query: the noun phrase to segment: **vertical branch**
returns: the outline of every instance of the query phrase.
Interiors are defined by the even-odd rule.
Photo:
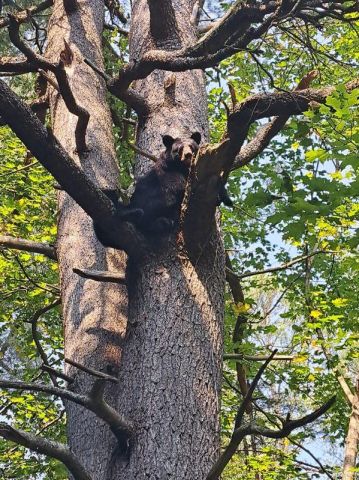
[[[238,306],[245,304],[245,299],[241,284],[237,276],[234,274],[228,253],[226,256],[226,278],[230,288],[234,302]],[[233,351],[237,354],[241,353],[238,344],[243,343],[245,327],[247,322],[247,315],[241,312],[237,317],[232,339],[235,346]],[[248,392],[248,388],[245,368],[243,366],[240,362],[236,362],[237,381],[241,392],[244,398]],[[250,402],[246,406],[247,413],[252,412],[252,406]]]

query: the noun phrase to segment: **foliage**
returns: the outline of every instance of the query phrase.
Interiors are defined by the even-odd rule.
[[[331,252],[318,254],[287,269],[270,274],[249,277],[240,281],[245,295],[245,305],[235,305],[229,291],[226,295],[226,352],[237,351],[244,355],[268,354],[275,348],[294,357],[292,361],[272,362],[256,395],[257,410],[253,413],[258,423],[272,427],[290,411],[294,417],[314,408],[331,395],[338,393],[336,405],[323,420],[292,437],[296,443],[250,438],[240,448],[240,453],[227,468],[223,478],[233,480],[281,480],[319,478],[318,467],[296,444],[305,445],[313,439],[322,438],[318,456],[322,458],[329,445],[341,446],[345,439],[349,411],[336,379],[337,370],[354,384],[357,375],[358,303],[359,186],[358,169],[359,132],[355,108],[359,94],[358,89],[347,94],[343,86],[353,75],[353,63],[358,60],[359,44],[358,36],[352,25],[331,21],[319,33],[312,27],[295,26],[289,30],[272,30],[248,51],[240,52],[207,73],[211,141],[218,142],[226,129],[226,108],[232,108],[227,82],[234,86],[238,102],[254,92],[294,88],[305,74],[314,69],[319,71],[316,86],[334,84],[337,88],[324,107],[315,106],[305,115],[291,119],[266,150],[248,166],[232,173],[229,180],[229,189],[235,205],[233,210],[224,207],[221,212],[224,241],[236,274],[255,271],[321,250]],[[32,380],[40,375],[49,380],[39,369],[41,364],[28,321],[37,310],[52,303],[57,297],[58,276],[56,263],[38,255],[4,250],[0,254],[1,293],[0,298],[0,368],[2,376]],[[48,243],[56,242],[56,207],[52,178],[28,153],[16,137],[5,127],[0,127],[0,233]],[[64,420],[62,404],[47,397],[19,392],[2,391],[0,416],[22,429],[40,433],[58,440],[64,439]],[[30,453],[0,440],[0,465],[5,478],[30,478],[63,479],[66,475],[60,463]],[[52,366],[62,368],[62,334],[59,310],[54,308],[40,318],[38,328],[42,345]],[[222,424],[225,444],[230,437],[237,406],[241,401],[234,362],[225,362],[224,373]],[[121,169],[120,187],[124,197],[133,182],[133,153],[127,144],[134,139],[134,128],[122,125],[113,127]],[[116,72],[127,58],[127,40],[116,30],[106,30],[104,42],[106,72]],[[12,86],[30,102],[34,76],[28,75],[11,79]],[[234,345],[232,337],[238,313],[246,314],[247,322],[241,340]],[[119,118],[136,119],[123,103],[111,97],[108,103]],[[252,379],[258,368],[258,362],[242,361],[247,377]],[[13,50],[0,30],[0,55],[7,55]],[[230,2],[209,2],[214,4],[213,14],[227,8]]]

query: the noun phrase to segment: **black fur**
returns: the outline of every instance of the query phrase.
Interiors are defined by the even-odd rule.
[[[119,198],[119,192],[116,190],[105,189],[101,191],[106,194],[111,201],[115,205],[116,217],[119,223],[126,221],[135,223],[143,214],[143,211],[140,209],[133,209],[128,206],[122,204]],[[112,236],[108,235],[95,221],[94,224],[94,230],[97,238],[105,247],[109,247],[118,248],[118,246],[113,240]]]
[[[138,180],[134,193],[130,201],[130,207],[133,209],[142,209],[144,213],[142,217],[137,219],[134,223],[143,233],[164,233],[172,230],[179,220],[180,208],[183,198],[189,170],[192,158],[198,151],[201,136],[198,132],[193,134],[189,140],[183,141],[179,138],[175,139],[168,135],[163,136],[163,142],[166,148],[150,171]]]
[[[233,202],[229,196],[229,195],[225,186],[225,182],[222,180],[221,182],[219,191],[217,199],[217,204],[218,206],[222,204],[222,203],[227,206],[229,207],[233,207]]]
[[[188,175],[192,159],[197,154],[202,135],[196,131],[188,140],[176,139],[168,135],[163,135],[163,143],[166,148],[152,168],[136,182],[135,190],[128,206],[123,205],[120,201],[116,190],[104,190],[104,192],[115,205],[119,222],[127,221],[132,222],[142,233],[152,235],[166,233],[172,231],[179,222],[180,209],[184,194]],[[114,242],[98,225],[94,224],[96,236],[104,246],[118,248]],[[220,181],[217,204],[223,203],[228,206],[233,206],[225,187],[225,183]]]

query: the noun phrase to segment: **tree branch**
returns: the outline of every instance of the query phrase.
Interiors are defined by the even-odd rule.
[[[38,453],[43,454],[56,459],[63,463],[71,473],[75,480],[91,480],[90,476],[74,454],[70,450],[67,446],[58,442],[37,436],[37,435],[14,428],[5,423],[1,422],[0,425],[0,436],[19,445],[21,445],[29,449]]]
[[[37,72],[38,68],[34,63],[30,62],[24,57],[10,57],[4,56],[0,58],[0,72],[6,72],[19,74],[23,74],[33,72]]]
[[[116,272],[89,270],[73,268],[73,272],[77,274],[83,278],[89,279],[102,282],[108,282],[122,284],[126,285],[126,277]]]
[[[223,176],[225,180],[246,138],[251,124],[264,117],[289,115],[298,115],[309,109],[312,102],[319,103],[325,103],[327,97],[335,91],[335,87],[330,86],[322,89],[306,89],[295,91],[253,95],[239,104],[229,116],[228,121],[228,136],[221,143],[214,145],[209,145],[201,147],[191,171],[182,211],[182,219],[184,231],[184,240],[187,248],[195,258],[200,254],[206,243],[211,230],[214,226],[214,215],[217,203],[217,197]],[[355,79],[346,85],[346,90],[350,91],[359,86],[359,79]]]
[[[265,355],[248,355],[233,353],[228,353],[223,355],[223,360],[232,360],[236,361],[241,362],[244,360],[249,361],[266,361],[270,358],[269,357]],[[291,355],[276,355],[272,357],[272,361],[290,361],[295,359],[295,357]]]
[[[37,328],[37,322],[41,316],[57,306],[61,304],[61,299],[57,299],[57,300],[50,304],[45,306],[42,308],[36,311],[33,315],[27,322],[31,324],[32,334],[33,339],[40,357],[44,365],[49,366],[48,358],[40,342],[38,333]],[[48,372],[50,376],[52,382],[55,387],[59,386],[58,385],[56,377],[50,372]]]
[[[68,358],[65,358],[65,362],[89,374],[98,378],[109,381],[113,383],[119,383],[119,379],[118,378],[108,374],[102,372],[85,366],[79,363]]]
[[[245,296],[240,282],[238,278],[234,273],[232,269],[232,265],[228,253],[226,253],[226,279],[230,288],[235,305],[245,305]],[[236,355],[240,355],[240,345],[244,342],[245,336],[245,331],[248,319],[248,312],[239,312],[233,331],[232,339],[234,346],[234,351]],[[237,380],[242,396],[245,397],[248,391],[248,386],[246,369],[242,362],[236,360],[236,368]],[[247,413],[251,413],[252,409],[252,404],[248,404],[247,409]]]
[[[56,249],[52,246],[48,244],[36,242],[31,241],[19,238],[8,236],[0,236],[0,246],[5,247],[11,249],[24,251],[42,254],[49,258],[53,260],[57,260]]]
[[[58,64],[54,64],[50,62],[45,58],[37,54],[20,38],[19,29],[20,25],[15,16],[10,16],[9,35],[12,42],[27,58],[29,62],[37,65],[38,69],[49,70],[55,75],[58,85],[59,90],[68,110],[74,115],[78,117],[78,121],[75,129],[76,149],[78,153],[84,153],[87,151],[86,140],[86,131],[90,116],[88,111],[84,108],[78,105],[71,88],[69,82],[65,67],[71,64],[73,59],[73,55],[69,46],[65,40],[65,45],[64,49],[61,53],[61,58]]]
[[[132,61],[120,71],[118,77],[109,82],[110,91],[115,95],[120,97],[123,93],[128,88],[132,81],[145,78],[155,69],[166,70],[177,72],[195,69],[204,69],[214,66],[222,60],[247,47],[251,41],[263,35],[273,23],[276,18],[277,13],[272,4],[270,7],[256,7],[260,12],[259,16],[253,17],[253,22],[258,23],[260,17],[263,21],[261,25],[256,28],[249,28],[244,31],[237,32],[234,39],[234,43],[230,43],[221,49],[218,49],[218,38],[223,37],[222,30],[225,31],[224,25],[233,21],[228,19],[218,23],[213,29],[193,46],[187,47],[173,52],[162,50],[153,50],[146,52],[140,60]],[[263,20],[264,16],[274,10],[274,13]],[[243,9],[248,7],[242,4]]]
[[[57,396],[63,399],[68,400],[88,409],[94,413],[99,418],[109,425],[110,428],[122,446],[125,439],[131,439],[133,434],[133,429],[132,425],[123,419],[121,415],[108,404],[102,397],[104,384],[108,379],[100,379],[95,381],[93,388],[89,395],[78,394],[66,389],[42,384],[30,383],[0,379],[0,388],[34,391]]]
[[[23,23],[30,22],[33,16],[47,9],[53,5],[53,0],[46,0],[38,5],[29,7],[23,10],[18,12],[14,15],[18,23]],[[10,19],[8,16],[0,19],[0,28],[7,27],[10,23]]]
[[[282,428],[278,430],[273,430],[261,427],[251,423],[239,427],[235,429],[229,444],[212,468],[206,479],[207,480],[217,480],[235,453],[241,441],[248,435],[255,435],[264,436],[270,438],[278,439],[287,437],[293,430],[303,427],[313,422],[326,412],[335,402],[335,397],[333,397],[321,407],[306,416],[296,420],[291,420],[288,418],[282,421]]]
[[[122,85],[114,81],[111,77],[101,70],[92,62],[85,57],[84,62],[106,81],[107,89],[108,87],[109,92],[120,99],[124,102],[136,112],[138,116],[142,117],[146,117],[150,112],[150,108],[148,103],[146,99],[140,94],[133,89],[128,87],[132,81],[132,80],[127,84]]]
[[[312,257],[319,254],[336,254],[340,253],[336,251],[318,250],[308,255],[299,257],[285,263],[273,267],[269,267],[265,269],[253,272],[244,272],[243,274],[237,275],[239,279],[247,278],[253,276],[280,271],[287,269]],[[234,276],[235,275],[233,271]]]
[[[228,119],[228,133],[234,150],[240,149],[247,135],[250,125],[254,122],[262,118],[274,116],[288,116],[301,114],[309,109],[312,103],[325,103],[327,97],[335,91],[335,87],[331,86],[320,89],[315,89],[309,88],[291,92],[280,92],[268,94],[260,94],[252,96],[240,103],[230,115]],[[347,92],[359,87],[359,79],[355,79],[346,85]]]
[[[119,222],[114,206],[107,196],[86,176],[82,170],[71,158],[52,134],[42,124],[32,112],[30,108],[20,100],[17,96],[4,82],[0,80],[0,115],[24,144],[46,169],[50,172],[63,188],[106,233],[112,236],[114,241],[118,242],[118,248],[126,251],[129,255],[138,256],[145,255],[148,249],[146,239],[136,230],[132,224],[125,222]]]

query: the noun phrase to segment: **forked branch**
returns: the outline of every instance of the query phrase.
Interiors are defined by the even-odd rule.
[[[72,475],[75,480],[91,480],[91,477],[77,458],[70,450],[67,446],[58,442],[44,438],[31,433],[16,429],[5,423],[1,422],[0,425],[0,436],[19,445],[21,445],[35,452],[49,456],[58,460],[64,464]]]
[[[326,412],[335,402],[335,397],[332,398],[321,407],[309,414],[299,419],[290,420],[289,414],[286,419],[281,420],[282,427],[276,430],[272,430],[258,425],[253,422],[245,423],[243,421],[245,412],[248,405],[252,400],[253,394],[263,373],[268,365],[275,355],[276,351],[274,351],[264,364],[260,368],[239,408],[236,416],[234,430],[230,441],[220,457],[214,465],[205,480],[217,480],[235,453],[239,445],[244,438],[249,435],[257,435],[277,439],[286,437],[295,429],[300,428],[313,422]]]
[[[130,439],[133,434],[132,425],[123,419],[121,415],[106,402],[103,397],[105,385],[107,378],[102,378],[95,381],[89,395],[78,394],[64,388],[54,387],[48,385],[35,383],[29,383],[18,381],[4,380],[0,380],[0,388],[34,391],[56,396],[62,399],[68,400],[77,404],[93,412],[99,418],[107,424],[122,446],[125,439]]]
[[[184,236],[187,247],[196,257],[206,243],[210,231],[214,224],[214,214],[217,202],[217,197],[222,178],[226,179],[247,136],[250,126],[256,121],[266,117],[277,116],[279,124],[283,124],[280,118],[301,114],[309,109],[312,104],[325,103],[328,96],[335,92],[335,87],[332,86],[320,89],[308,88],[296,91],[253,95],[237,105],[228,118],[228,135],[220,144],[203,146],[200,150],[190,175],[191,180],[188,184],[183,211]],[[348,92],[359,86],[359,79],[354,79],[345,86]],[[268,128],[273,129],[273,124]]]
[[[26,57],[29,63],[36,65],[38,69],[52,72],[55,76],[57,81],[59,91],[69,111],[74,115],[78,117],[78,121],[75,130],[76,150],[79,154],[87,152],[86,139],[86,132],[90,116],[88,111],[78,104],[72,91],[66,71],[65,66],[71,64],[73,58],[69,45],[65,42],[64,50],[62,51],[60,61],[56,64],[50,62],[42,56],[35,53],[23,40],[20,36],[19,29],[20,25],[15,16],[10,16],[9,35],[12,42]]]
[[[38,5],[31,6],[23,10],[21,10],[14,15],[18,23],[23,23],[30,22],[33,16],[44,11],[49,8],[53,5],[53,0],[46,0]],[[0,18],[0,28],[7,27],[10,23],[10,19],[7,15],[6,17]]]

